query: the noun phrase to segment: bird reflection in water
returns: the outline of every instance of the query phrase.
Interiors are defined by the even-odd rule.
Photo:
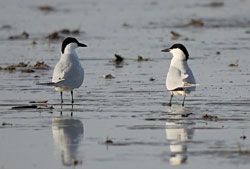
[[[187,141],[189,141],[193,138],[194,131],[190,125],[194,124],[187,118],[188,114],[190,114],[186,108],[182,107],[171,107],[169,111],[167,112],[170,112],[170,116],[168,121],[166,123],[166,139],[169,141],[170,145],[170,149],[171,155],[169,161],[171,165],[178,165],[182,164],[186,162],[188,157],[187,152]]]
[[[59,116],[61,117],[54,117],[52,120],[52,133],[54,142],[58,152],[60,153],[61,158],[63,165],[68,166],[73,166],[82,164],[82,159],[81,155],[79,151],[79,146],[83,138],[84,129],[81,120],[72,118],[70,117],[65,117]]]

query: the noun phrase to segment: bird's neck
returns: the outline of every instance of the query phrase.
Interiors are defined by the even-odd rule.
[[[69,61],[72,60],[70,61],[74,60],[78,60],[78,57],[76,53],[75,48],[68,46],[67,46],[64,51],[64,53],[61,53],[61,59],[60,60],[64,62],[65,61]]]
[[[186,64],[186,60],[182,57],[184,56],[180,56],[177,55],[173,56],[173,57],[171,61],[171,65],[170,63],[171,66],[179,67],[183,65],[185,62]]]
[[[76,54],[75,50],[75,46],[71,45],[67,45],[64,50],[64,53],[62,54]]]

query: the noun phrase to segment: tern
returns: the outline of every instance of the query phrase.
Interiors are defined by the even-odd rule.
[[[185,46],[181,44],[175,44],[170,47],[171,48],[163,49],[162,52],[169,52],[173,55],[167,75],[166,82],[166,86],[167,90],[169,90],[171,95],[169,103],[169,106],[173,105],[172,104],[172,99],[174,95],[181,95],[185,97],[183,97],[182,106],[184,106],[185,99],[186,95],[190,93],[191,91],[195,91],[197,85],[191,69],[190,69],[187,62],[189,58],[189,54]]]
[[[60,92],[61,98],[61,103],[63,103],[63,92],[66,91],[70,91],[72,100],[71,99],[72,106],[74,102],[73,94],[73,90],[80,87],[82,85],[84,78],[84,70],[82,66],[76,53],[75,49],[79,47],[88,47],[85,44],[78,42],[78,40],[72,37],[68,37],[63,40],[61,50],[61,55],[60,59],[57,63],[54,68],[52,80],[52,82],[48,83],[38,83],[38,85],[43,85],[54,86],[55,90],[59,92]]]

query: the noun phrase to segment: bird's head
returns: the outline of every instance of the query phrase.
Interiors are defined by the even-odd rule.
[[[77,41],[78,40],[72,37],[68,37],[63,40],[61,50],[62,54],[64,54],[65,50],[65,48],[69,48],[68,47],[72,49],[74,49],[80,47],[86,47],[88,46],[84,44]]]
[[[187,50],[184,45],[180,44],[175,44],[173,45],[169,48],[161,50],[163,51],[161,52],[169,52],[174,56],[172,57],[177,57],[182,60],[186,60],[186,62],[189,58],[189,54]]]

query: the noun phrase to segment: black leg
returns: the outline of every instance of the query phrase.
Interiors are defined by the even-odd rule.
[[[61,105],[63,102],[63,94],[64,93],[60,92],[61,98]]]
[[[182,105],[184,108],[184,104],[186,95],[184,93],[183,103],[182,101]]]
[[[72,108],[71,113],[71,118],[73,115],[73,102],[72,104]]]
[[[61,103],[61,109],[60,114],[62,117],[62,110],[63,106],[62,108],[63,105]]]
[[[171,101],[172,103],[173,94],[171,94],[170,100],[168,105],[171,107],[172,105]]]
[[[71,100],[72,104],[74,103],[73,94],[73,89],[71,92],[72,102]]]

